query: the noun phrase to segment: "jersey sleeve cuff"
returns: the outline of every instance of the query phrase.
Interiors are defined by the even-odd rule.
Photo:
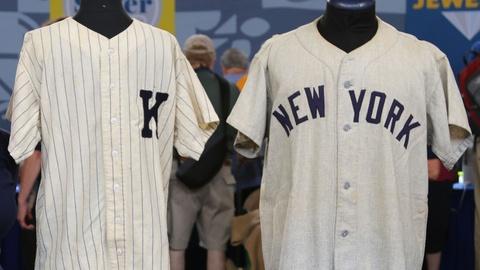
[[[32,149],[25,152],[21,152],[17,150],[9,150],[11,157],[14,159],[17,164],[19,164],[26,159],[32,155],[35,150],[36,149]]]
[[[263,138],[256,137],[254,136],[255,132],[248,127],[243,125],[242,122],[238,121],[234,117],[229,117],[226,122],[239,131],[238,132],[234,144],[234,149],[240,154],[245,157],[249,158],[253,158],[258,157],[261,149],[262,141],[263,143]]]
[[[198,161],[205,148],[205,145],[216,129],[218,125],[218,121],[213,120],[213,121],[206,123],[205,124],[204,128],[200,128],[193,134],[194,138],[192,137],[190,142],[179,140],[176,146],[178,153],[181,157],[188,157]],[[195,141],[199,143],[193,143],[192,141]]]
[[[449,153],[443,153],[439,151],[436,147],[433,147],[433,151],[440,159],[444,165],[448,170],[452,170],[455,165],[468,148],[472,146],[473,145],[474,137],[475,136],[471,135],[459,141],[452,147],[452,151]]]

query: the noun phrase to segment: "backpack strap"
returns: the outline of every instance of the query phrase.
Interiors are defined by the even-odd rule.
[[[222,107],[222,116],[219,116],[220,120],[221,120],[226,123],[226,120],[229,114],[230,106],[230,90],[231,92],[230,84],[227,80],[215,73],[213,73],[219,83],[220,87],[220,91]]]

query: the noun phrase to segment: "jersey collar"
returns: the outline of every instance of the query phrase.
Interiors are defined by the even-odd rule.
[[[398,39],[399,33],[395,28],[377,17],[378,23],[378,28],[376,33],[372,39],[363,45],[349,53],[347,53],[329,42],[321,36],[316,27],[317,23],[320,18],[315,19],[314,21],[299,28],[295,34],[300,44],[311,54],[320,61],[324,63],[334,70],[338,70],[338,66],[344,61],[350,59],[354,59],[358,63],[364,63],[365,65],[377,58],[387,53],[391,49]]]

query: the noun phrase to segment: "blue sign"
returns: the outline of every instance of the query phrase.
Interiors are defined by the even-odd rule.
[[[420,38],[431,42],[440,48],[448,57],[455,72],[458,74],[463,67],[463,56],[467,53],[474,42],[480,39],[480,2],[477,0],[407,0],[406,31]]]

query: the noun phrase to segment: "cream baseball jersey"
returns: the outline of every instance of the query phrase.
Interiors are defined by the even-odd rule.
[[[273,37],[265,43],[253,60],[247,82],[228,121],[240,131],[235,145],[242,155],[254,156],[265,137],[268,137],[260,204],[263,248],[267,269],[421,269],[423,259],[427,211],[427,144],[431,144],[434,151],[450,169],[471,142],[470,130],[460,95],[447,59],[444,54],[432,45],[400,32],[379,19],[379,28],[374,38],[361,47],[347,54],[326,41],[317,31],[316,21],[284,34]]]
[[[166,202],[173,146],[184,156],[198,158],[203,150],[204,144],[216,126],[218,119],[195,73],[186,59],[174,37],[168,33],[136,20],[125,30],[115,37],[108,39],[80,24],[70,17],[58,23],[26,33],[20,55],[15,84],[8,113],[12,123],[9,151],[18,163],[30,155],[38,142],[42,142],[42,179],[37,201],[37,231],[38,241],[36,269],[169,269],[169,260],[166,218]]]

